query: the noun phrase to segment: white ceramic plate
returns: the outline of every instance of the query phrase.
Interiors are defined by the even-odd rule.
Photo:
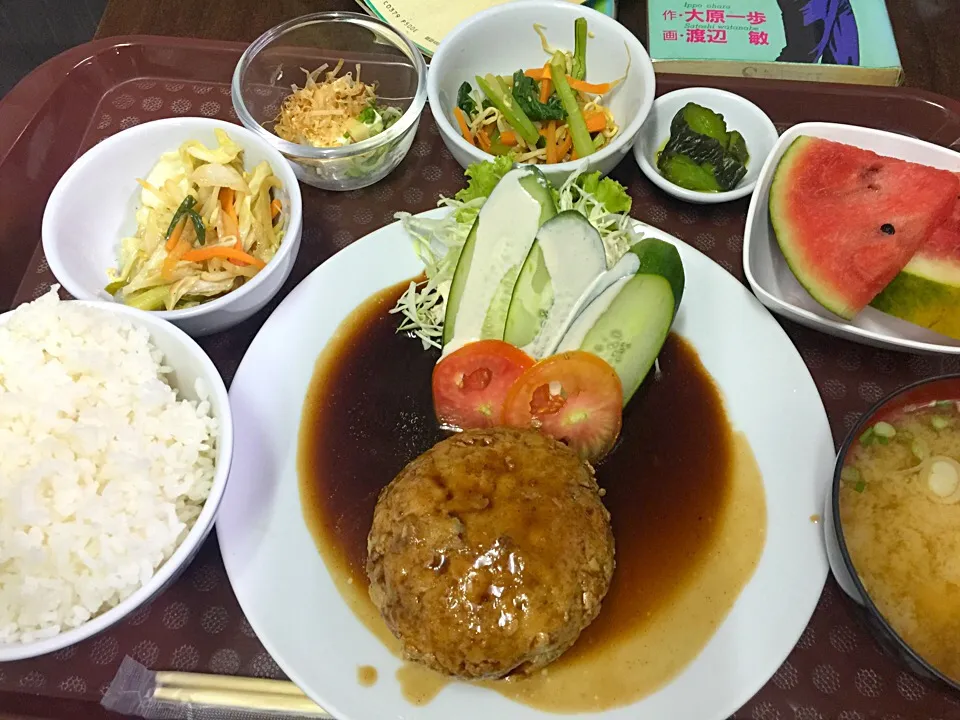
[[[414,707],[405,700],[393,673],[401,664],[354,616],[337,591],[302,517],[296,467],[297,439],[300,413],[316,359],[344,317],[371,294],[422,271],[399,222],[379,230],[349,246],[312,273],[281,304],[262,328],[239,367],[230,392],[235,422],[235,462],[218,521],[219,540],[229,578],[243,610],[263,644],[293,681],[339,720],[402,718],[430,720],[509,718],[516,720],[543,718],[550,715],[515,703],[492,691],[456,683],[447,686],[428,706]],[[799,354],[770,314],[728,273],[699,252],[654,228],[639,226],[642,231],[678,246],[688,279],[675,330],[691,341],[724,394],[731,423],[748,437],[764,477],[768,514],[768,539],[757,570],[731,612],[700,655],[667,686],[638,703],[603,713],[604,720],[725,719],[765,684],[793,648],[816,606],[828,568],[820,525],[811,522],[811,515],[822,512],[835,457],[829,426],[817,390]],[[371,689],[358,686],[357,667],[371,664],[379,670],[380,680]]]
[[[777,164],[789,146],[798,136],[805,135],[833,140],[873,151],[881,155],[898,158],[960,173],[960,154],[946,148],[899,134],[862,127],[829,123],[811,122],[795,125],[783,134],[764,164],[749,207],[743,246],[743,260],[746,279],[760,301],[772,311],[810,328],[872,346],[923,353],[960,354],[960,341],[886,314],[868,306],[850,322],[823,308],[796,280],[777,244],[769,218],[769,194]]]

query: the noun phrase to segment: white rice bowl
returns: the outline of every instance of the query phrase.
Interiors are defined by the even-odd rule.
[[[184,398],[164,379],[172,373],[144,324],[129,312],[107,312],[84,303],[59,301],[55,287],[50,293],[11,312],[0,326],[0,645],[33,643],[78,627],[124,601],[149,582],[180,545],[198,519],[215,480],[221,430],[201,374],[194,380],[196,401]],[[217,372],[196,345],[195,353]]]

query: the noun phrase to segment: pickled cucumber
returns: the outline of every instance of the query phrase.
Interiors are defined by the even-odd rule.
[[[688,103],[674,115],[671,125],[671,136],[657,158],[657,166],[663,176],[672,183],[690,190],[705,192],[719,192],[733,189],[744,177],[749,157],[747,146],[743,137],[737,130],[728,130],[722,115],[694,103]]]

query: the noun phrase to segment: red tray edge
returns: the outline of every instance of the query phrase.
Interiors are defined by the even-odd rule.
[[[74,70],[99,55],[117,48],[135,45],[177,47],[189,46],[195,48],[234,51],[242,50],[248,44],[229,41],[146,35],[110,36],[73,47],[44,62],[21,79],[0,101],[0,164],[4,161],[10,150],[50,98]]]
[[[0,163],[56,90],[69,76],[73,70],[102,53],[121,47],[132,45],[205,48],[213,50],[238,51],[246,47],[245,42],[147,35],[125,35],[98,39],[67,50],[40,65],[19,81],[0,101]],[[704,76],[696,75],[673,74],[660,78],[661,84],[678,87],[713,86],[734,86],[777,89],[789,88],[799,93],[814,92],[849,95],[890,96],[912,96],[918,100],[940,104],[960,117],[960,101],[923,89],[908,87],[855,86],[848,84]]]

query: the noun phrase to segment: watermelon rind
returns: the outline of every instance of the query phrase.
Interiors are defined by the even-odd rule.
[[[796,229],[791,227],[786,210],[792,184],[791,174],[798,163],[803,160],[804,151],[815,138],[804,136],[800,136],[792,142],[783,155],[775,171],[769,195],[769,209],[771,222],[779,247],[790,269],[798,281],[817,302],[831,312],[847,320],[852,319],[859,311],[834,288],[830,287],[825,281],[818,279],[819,270],[815,263],[804,257]]]
[[[939,260],[922,254],[915,257],[872,302],[871,306],[883,312],[956,339],[960,339],[960,264],[950,260]]]

